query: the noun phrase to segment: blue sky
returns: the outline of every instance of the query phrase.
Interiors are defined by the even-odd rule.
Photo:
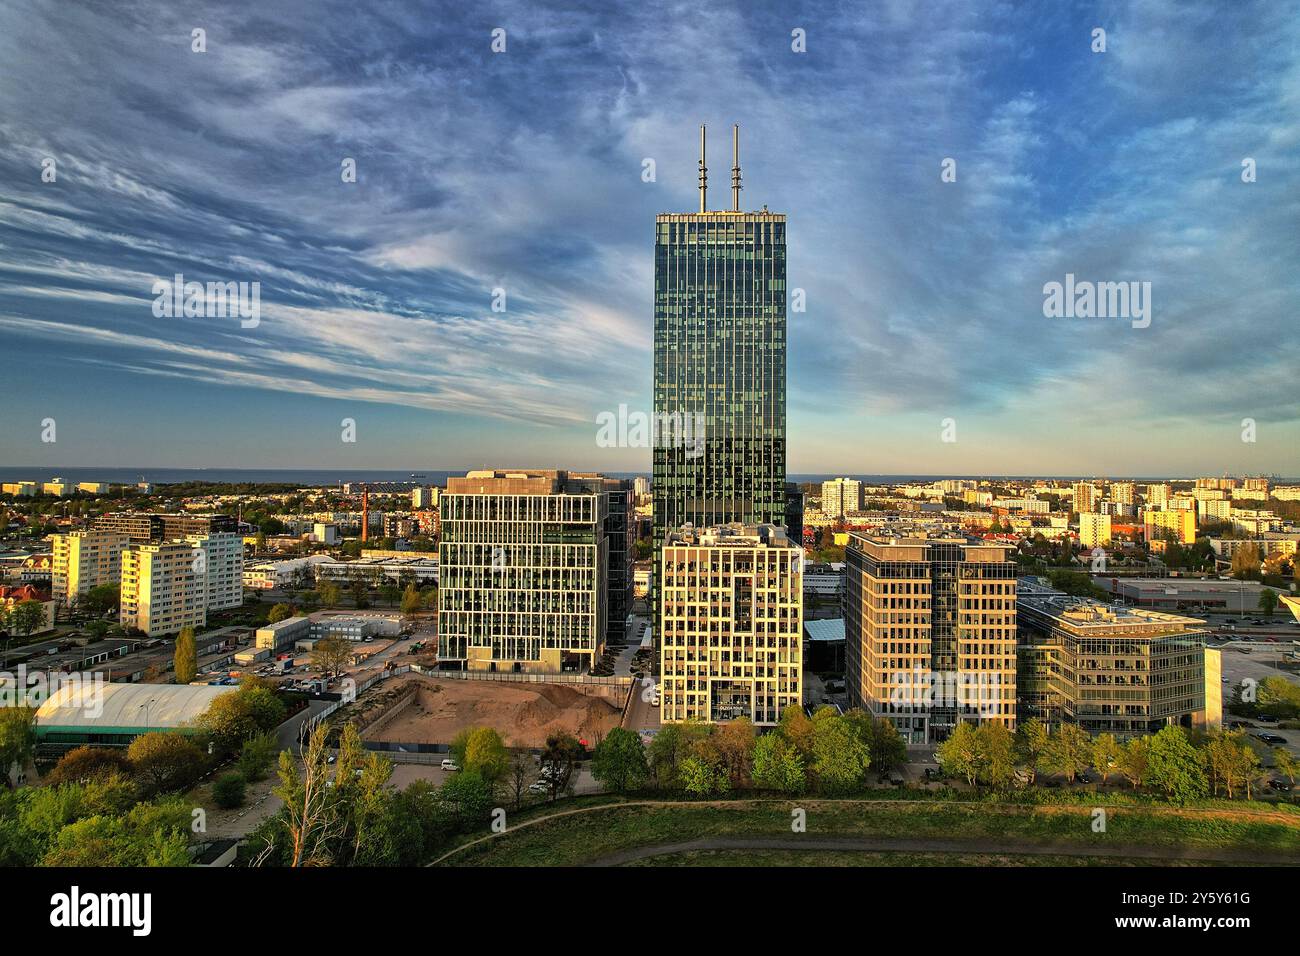
[[[790,314],[789,469],[793,472],[1158,474],[1300,472],[1300,19],[1290,3],[654,3],[196,3],[179,0],[93,4],[9,0],[0,11],[0,325],[5,411],[0,427],[0,465],[456,468],[494,465],[648,470],[646,450],[597,448],[597,413],[650,403],[653,215],[694,209],[698,124],[711,126],[712,206],[726,204],[730,123],[742,125],[743,204],[789,214],[789,286],[806,290],[807,312]],[[1151,281],[1152,323],[1043,317],[1043,285],[1069,274],[1092,281]],[[180,272],[189,280],[261,282],[261,323],[153,316],[153,282]],[[356,419],[357,442],[340,442],[341,419]],[[1107,52],[1090,52],[1094,26],[1107,30]],[[355,158],[359,181],[343,183],[340,162]],[[957,159],[957,182],[940,182],[945,157]],[[940,441],[942,419],[955,418],[957,442]],[[40,442],[45,417],[57,420],[57,442]],[[1257,161],[1257,182],[1240,181],[1244,157]],[[191,52],[193,28],[206,30],[207,53]],[[492,29],[506,30],[506,52],[490,52]],[[806,30],[807,53],[791,51],[792,29]],[[40,181],[44,158],[56,159],[57,182]],[[1256,420],[1257,441],[1241,442],[1242,419]],[[493,288],[507,290],[506,312],[491,311]],[[642,181],[644,159],[655,160],[656,182]]]

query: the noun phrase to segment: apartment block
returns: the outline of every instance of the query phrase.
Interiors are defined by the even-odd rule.
[[[607,536],[608,494],[602,478],[549,470],[506,471],[486,470],[451,478],[440,498],[442,533],[439,548],[439,665],[489,671],[563,672],[589,669],[599,658],[605,645],[610,545]]]
[[[206,623],[207,580],[205,551],[188,541],[135,543],[122,552],[120,621],[123,627],[136,629],[151,638],[176,634],[186,626],[200,627]]]
[[[1110,488],[1110,497],[1117,503],[1130,506],[1136,504],[1136,485],[1132,482],[1113,482]]]
[[[1007,559],[1007,547],[959,538],[878,538],[855,532],[848,537],[846,591],[846,676],[850,702],[892,722],[909,743],[933,743],[945,740],[958,723],[994,720],[1014,729],[1016,709],[1016,565]]]
[[[57,604],[72,605],[79,596],[100,585],[115,585],[119,583],[122,553],[128,542],[127,536],[111,531],[91,530],[52,535],[52,568],[51,573],[53,597]]]
[[[1105,547],[1111,543],[1111,515],[1096,513],[1080,513],[1079,518],[1079,527],[1080,543],[1083,548]]]
[[[1101,498],[1100,490],[1096,485],[1088,482],[1076,482],[1073,486],[1073,511],[1078,513],[1095,512],[1097,501]]]
[[[828,516],[837,517],[861,510],[862,500],[860,481],[848,478],[838,478],[821,483],[821,511]]]
[[[1184,544],[1194,544],[1196,537],[1196,512],[1193,508],[1156,511],[1146,510],[1142,511],[1142,520],[1144,527],[1144,535],[1148,543],[1160,542],[1171,536],[1178,542]]]
[[[185,539],[195,551],[203,554],[201,565],[206,574],[206,610],[210,611],[241,607],[243,602],[243,546],[242,535],[230,532],[214,532],[206,534],[191,534]]]
[[[733,524],[699,531],[684,529],[670,535],[662,550],[659,567],[661,720],[666,722],[695,721],[718,722],[747,717],[757,726],[776,725],[785,707],[802,705],[802,548],[792,543],[780,526]]]
[[[1207,681],[1207,630],[1204,621],[1176,614],[1103,603],[1057,593],[1021,595],[1019,600],[1020,670],[1018,677],[1020,721],[1036,717],[1057,728],[1062,722],[1076,723],[1093,734],[1107,732],[1121,737],[1154,733],[1167,724],[1206,727],[1221,723],[1221,694],[1216,659],[1208,661],[1216,681],[1212,687]]]

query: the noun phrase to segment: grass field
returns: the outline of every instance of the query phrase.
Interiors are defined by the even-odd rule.
[[[1170,866],[1170,861],[1134,859],[1130,860],[1095,857],[1081,858],[1055,855],[967,854],[842,851],[755,850],[712,850],[670,854],[628,863],[627,866],[698,867],[968,867],[1143,866]],[[1197,866],[1226,864],[1172,861],[1172,865]]]
[[[558,804],[510,822],[511,830],[466,847],[441,865],[518,866],[585,865],[635,849],[717,838],[792,837],[791,812],[797,806],[807,811],[807,836],[971,842],[973,851],[990,848],[1014,856],[1017,847],[1094,847],[1101,858],[1135,847],[1167,849],[1171,861],[1185,851],[1212,851],[1244,863],[1283,858],[1300,863],[1300,814],[1293,809],[1244,804],[1239,807],[1182,809],[1162,806],[1119,806],[1108,808],[1105,832],[1094,832],[1092,807],[1081,805],[1028,806],[947,801],[739,800],[704,803],[615,803]],[[546,813],[563,814],[545,820]]]

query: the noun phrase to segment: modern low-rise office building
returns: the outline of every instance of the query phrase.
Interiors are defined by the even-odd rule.
[[[759,727],[777,724],[785,707],[802,705],[802,548],[791,543],[780,526],[732,524],[697,532],[687,529],[673,533],[664,544],[659,564],[661,720],[666,722],[693,721],[719,722],[746,717]]]
[[[1153,610],[1111,605],[1065,594],[1023,594],[1018,601],[1019,638],[1019,720],[1040,718],[1054,728],[1065,722],[1078,724],[1092,734],[1107,732],[1123,737],[1153,733],[1165,725],[1206,726],[1221,720],[1221,693],[1217,684],[1211,689],[1206,679],[1207,663],[1205,640],[1210,633],[1202,620]]]
[[[852,703],[894,723],[900,734],[910,743],[933,743],[945,740],[959,722],[999,721],[1014,730],[1016,715],[1016,565],[1007,559],[1007,546],[958,538],[874,538],[855,531],[848,536],[845,627],[847,689]]]
[[[555,470],[483,471],[451,478],[440,498],[442,533],[439,549],[439,627],[438,658],[441,665],[472,670],[546,672],[579,671],[591,668],[602,655],[606,639],[609,562],[609,492],[600,476],[578,476]]]

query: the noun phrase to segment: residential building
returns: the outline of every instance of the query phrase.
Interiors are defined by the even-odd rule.
[[[1101,497],[1100,490],[1096,485],[1089,482],[1076,482],[1073,486],[1073,511],[1079,514],[1096,511],[1096,503]]]
[[[206,622],[207,596],[207,577],[205,552],[188,541],[166,541],[131,544],[121,554],[121,599],[119,619],[124,628],[135,628],[150,638],[176,634],[184,627],[202,627]]]
[[[1210,633],[1202,620],[1153,610],[1113,605],[1062,594],[1032,594],[1019,597],[1020,667],[1018,678],[1021,722],[1036,716],[1055,728],[1064,722],[1076,723],[1092,734],[1110,733],[1123,737],[1153,733],[1165,725],[1204,726],[1221,712],[1219,684],[1210,691],[1206,681],[1206,639]]]
[[[1136,504],[1136,485],[1132,482],[1113,482],[1110,488],[1110,496],[1112,500],[1119,504],[1132,506]]]
[[[943,741],[959,722],[997,721],[1015,729],[1016,614],[1015,563],[1007,559],[1006,546],[959,538],[876,538],[855,531],[849,537],[845,625],[846,641],[846,680],[851,703],[892,721],[906,741],[919,744]]]
[[[439,492],[436,487],[420,486],[412,490],[411,497],[411,506],[413,510],[426,510],[437,506]]]
[[[340,540],[338,525],[334,523],[315,522],[312,526],[312,536],[317,542],[328,545],[332,545],[337,544]]]
[[[190,534],[184,539],[197,551],[201,551],[204,557],[202,563],[206,572],[206,611],[212,611],[240,607],[243,602],[243,547],[242,536],[233,532],[213,532],[205,534]]]
[[[847,478],[836,478],[822,483],[821,488],[821,511],[828,516],[841,517],[851,512],[860,511],[862,503],[861,482]]]
[[[1088,513],[1081,513],[1079,517],[1080,537],[1080,543],[1083,548],[1106,547],[1111,543],[1111,518],[1110,514]]]
[[[1164,508],[1172,495],[1172,489],[1170,485],[1166,483],[1148,484],[1145,499],[1145,504],[1150,508]]]
[[[670,535],[661,552],[659,583],[660,617],[660,719],[666,722],[695,721],[716,722],[747,718],[758,726],[774,726],[787,707],[802,705],[802,549],[788,541],[783,529],[774,525],[746,526],[740,523],[698,531],[682,530]]]
[[[1162,542],[1170,536],[1180,544],[1194,544],[1196,537],[1196,514],[1195,510],[1176,509],[1160,511],[1143,510],[1142,519],[1144,527],[1144,535],[1148,543]]]
[[[52,571],[51,576],[53,596],[57,603],[71,606],[79,596],[98,586],[119,584],[122,553],[128,542],[127,536],[111,531],[89,530],[52,535]]]
[[[471,670],[546,672],[589,670],[602,654],[606,638],[609,562],[609,495],[602,479],[551,470],[483,471],[450,478],[440,500],[442,535],[439,548],[439,664]]]

